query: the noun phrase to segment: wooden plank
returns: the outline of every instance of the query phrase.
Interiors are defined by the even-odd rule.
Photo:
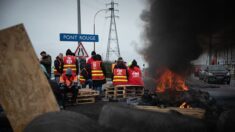
[[[81,95],[77,96],[77,98],[81,98],[94,97],[98,96],[98,94],[96,95]]]
[[[77,99],[77,103],[80,104],[84,104],[95,103],[95,98],[93,97],[89,97],[91,98],[85,98]]]
[[[0,31],[0,72],[0,102],[15,132],[22,132],[26,125],[33,119],[39,115],[47,112],[60,111],[48,81],[45,76],[40,67],[38,59],[23,25],[21,24],[16,26],[6,29]]]
[[[114,90],[114,87],[107,87],[104,89],[109,90]]]
[[[107,90],[104,92],[114,92],[114,90]]]
[[[162,108],[155,106],[134,106],[139,109],[153,111],[157,112],[168,113],[172,110],[174,110],[184,115],[185,115],[196,118],[201,119],[203,119],[205,114],[205,110],[200,108],[182,108],[174,107]]]

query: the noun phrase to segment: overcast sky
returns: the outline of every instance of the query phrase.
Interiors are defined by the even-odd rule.
[[[44,50],[51,55],[54,59],[60,52],[64,53],[69,48],[74,51],[76,50],[77,44],[76,42],[65,42],[59,41],[59,33],[77,33],[77,0],[0,0],[0,29],[6,28],[20,23],[24,24],[36,52],[38,56],[42,50]],[[135,58],[138,62],[141,67],[144,62],[143,59],[137,52],[135,48],[137,44],[139,48],[142,42],[141,35],[144,28],[143,23],[140,19],[140,15],[142,11],[146,8],[144,0],[116,0],[114,1],[120,4],[116,8],[120,11],[115,14],[119,16],[119,19],[116,19],[117,29],[121,54],[124,60],[128,62]],[[83,34],[93,34],[93,23],[94,15],[98,10],[102,9],[107,8],[106,3],[108,3],[112,0],[81,0],[81,29]],[[96,51],[103,56],[103,59],[105,59],[107,47],[110,19],[104,18],[110,15],[110,12],[100,12],[96,18],[96,32],[99,36],[99,41],[96,45]],[[87,43],[83,43],[89,55],[93,49],[93,43],[89,43],[85,42]]]

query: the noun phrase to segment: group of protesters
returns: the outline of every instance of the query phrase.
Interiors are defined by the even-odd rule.
[[[85,88],[88,84],[89,88],[91,88],[100,92],[101,94],[102,90],[102,85],[107,82],[106,81],[106,71],[102,62],[102,57],[94,51],[92,51],[91,56],[88,60],[87,63],[85,58],[81,58],[77,59],[77,58],[73,52],[69,49],[66,52],[65,56],[61,53],[58,55],[54,61],[54,70],[53,68],[54,73],[55,81],[59,86],[60,92],[65,94],[70,91],[68,91],[68,90],[72,91],[73,95],[72,100],[75,101],[78,93],[78,89],[81,88]],[[48,79],[49,81],[51,77],[51,56],[49,55],[44,51],[40,52],[41,57],[40,61],[42,68],[43,68]],[[79,84],[79,81],[81,85],[77,85]]]
[[[127,65],[125,61],[124,61],[122,57],[119,57],[117,61],[112,66],[112,81],[114,86],[119,85],[138,85],[143,86],[144,84],[142,78],[142,73],[140,67],[138,65],[136,60],[134,60]]]
[[[101,56],[94,51],[91,52],[91,56],[86,62],[86,58],[77,58],[73,52],[69,48],[66,52],[65,57],[61,52],[54,61],[54,70],[53,68],[54,73],[55,81],[59,86],[61,92],[65,95],[70,89],[73,93],[72,100],[75,101],[78,93],[78,88],[84,88],[88,87],[93,89],[99,91],[100,95],[102,94],[102,85],[106,83],[106,70]],[[119,85],[143,85],[142,76],[141,70],[137,64],[136,59],[127,65],[125,61],[120,56],[112,65],[112,75],[111,79],[114,86]],[[40,52],[41,57],[40,62],[43,69],[44,69],[45,73],[49,81],[51,77],[51,65],[52,61],[51,56],[44,51]]]

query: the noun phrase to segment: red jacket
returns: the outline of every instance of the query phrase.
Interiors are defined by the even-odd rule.
[[[139,85],[143,86],[144,84],[142,79],[142,75],[141,71],[139,67],[135,67],[131,68],[128,68],[128,76],[129,74],[128,79],[128,84],[131,85]]]
[[[100,61],[93,61],[91,65],[91,74],[92,80],[104,80],[105,78],[103,71],[101,67],[101,63],[103,62]]]
[[[87,60],[87,64],[90,64],[91,65],[94,60],[93,57],[91,57]]]
[[[113,73],[114,74],[113,77],[113,84],[114,86],[119,85],[126,85],[128,81],[127,79],[126,70],[127,69],[114,68]]]
[[[75,75],[76,74],[77,74],[76,58],[75,56],[67,55],[69,56],[65,56],[63,60],[64,65],[63,68],[63,73],[65,73],[68,68],[72,68],[71,69]]]

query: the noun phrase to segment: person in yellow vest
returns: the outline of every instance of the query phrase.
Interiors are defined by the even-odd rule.
[[[112,62],[111,69],[111,71],[112,73],[115,66],[117,63],[116,59],[113,64]]]
[[[113,71],[112,79],[113,83],[114,86],[119,85],[126,85],[128,81],[128,72],[127,68],[128,69],[123,60],[122,57],[119,57],[117,63],[114,68]]]
[[[94,56],[94,60],[91,64],[91,75],[93,83],[93,88],[101,93],[99,94],[101,95],[102,93],[102,86],[105,82],[106,84],[106,71],[104,66],[102,60],[101,56],[98,54]]]
[[[66,55],[63,59],[63,73],[65,73],[68,68],[71,68],[72,72],[77,75],[78,75],[79,71],[78,61],[74,55],[74,54],[69,48],[66,52]]]
[[[80,83],[82,86],[82,88],[86,88],[87,85],[89,85],[89,88],[93,88],[93,84],[91,74],[91,65],[90,64],[86,64],[84,68],[81,70],[79,79]]]

